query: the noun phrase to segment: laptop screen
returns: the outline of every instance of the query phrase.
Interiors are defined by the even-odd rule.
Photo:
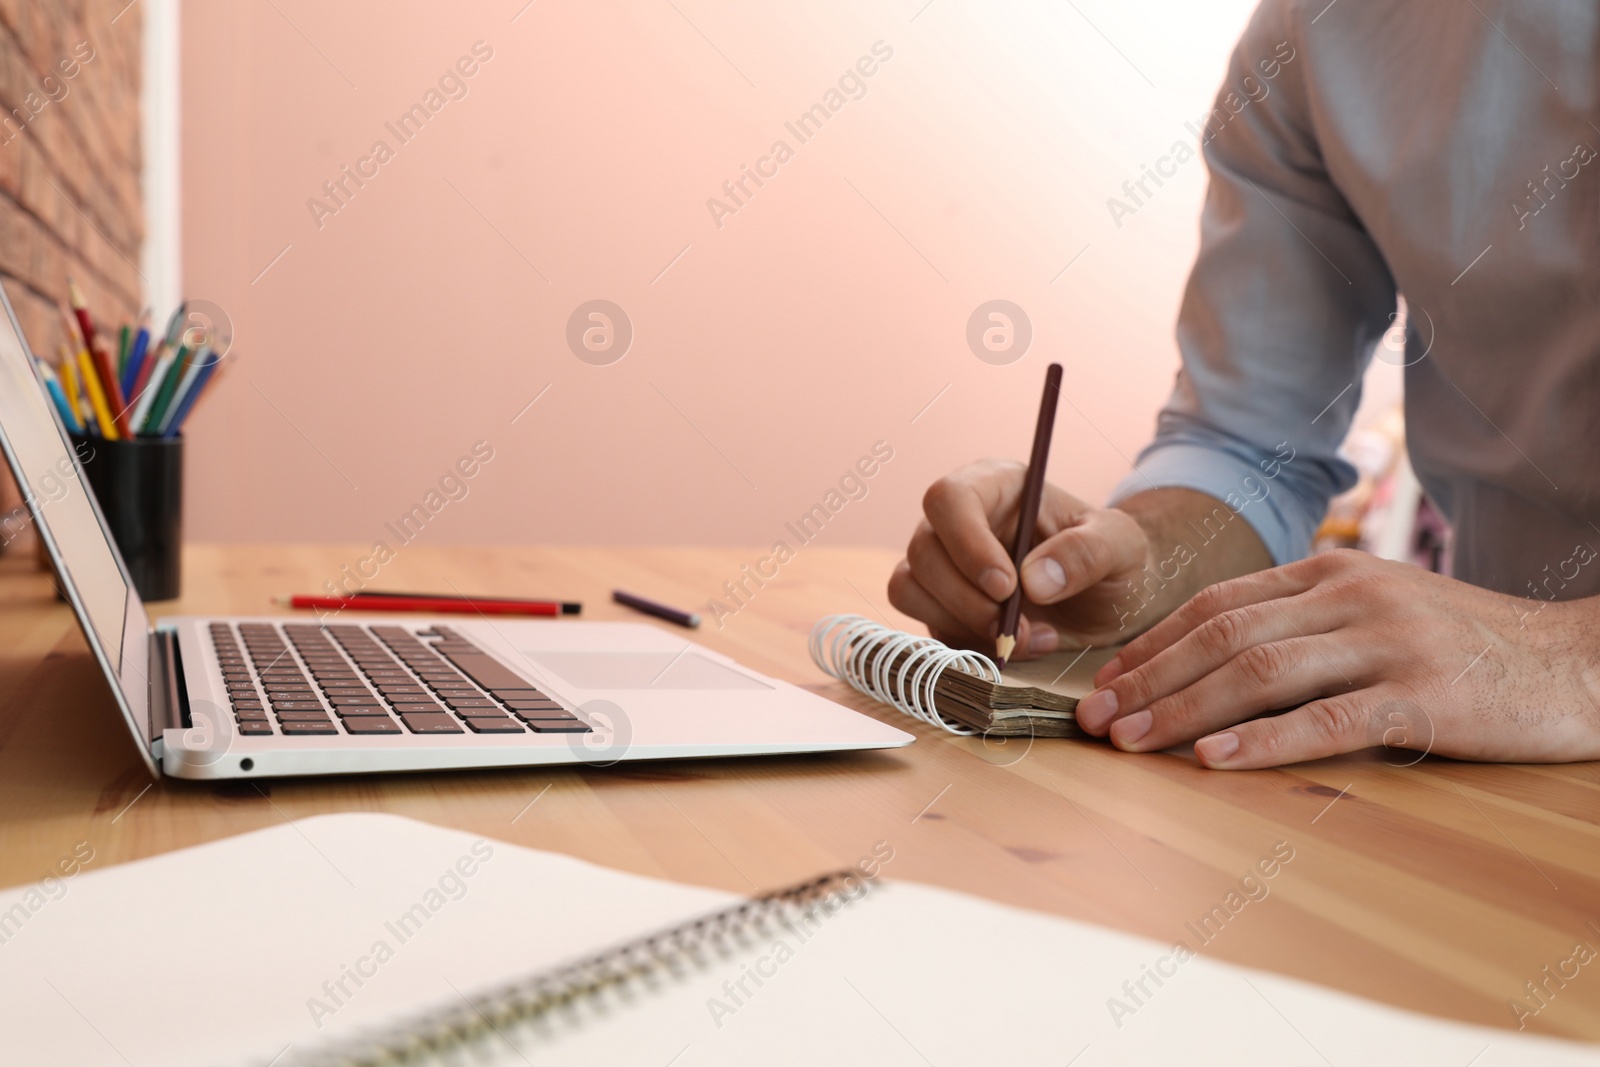
[[[20,336],[7,300],[5,321],[0,322],[0,420],[22,491],[40,525],[47,526],[59,554],[58,563],[77,594],[87,620],[114,672],[120,675],[130,593],[118,557],[100,521],[66,439]],[[23,515],[4,516],[4,535],[9,541],[25,523]]]

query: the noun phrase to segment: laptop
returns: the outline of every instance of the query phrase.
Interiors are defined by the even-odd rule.
[[[109,682],[125,723],[152,775],[207,779],[473,768],[876,749],[909,745],[913,736],[788,683],[767,677],[659,627],[637,623],[408,617],[404,622],[357,617],[173,617],[153,629],[33,361],[8,299],[0,289],[7,319],[0,327],[0,444],[95,659]]]

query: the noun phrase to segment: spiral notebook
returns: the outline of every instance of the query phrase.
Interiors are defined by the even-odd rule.
[[[883,1067],[994,1063],[1094,1067],[1116,1064],[1432,1064],[1481,1067],[1592,1063],[1593,1047],[1448,1022],[1197,955],[1174,965],[1174,945],[897,880],[896,840],[865,842],[850,869],[754,899],[640,876],[392,815],[355,813],[315,817],[109,868],[92,847],[74,875],[0,892],[0,1020],[5,1062],[40,1067],[377,1064],[580,1065],[862,1064]]]
[[[988,657],[973,651],[953,649],[932,638],[904,633],[858,615],[835,615],[821,620],[812,631],[810,646],[812,660],[826,672],[862,692],[905,713],[953,733],[1004,736],[1070,737],[1082,735],[1074,719],[1078,700],[1094,689],[1093,674],[1116,654],[1120,646],[1063,651],[1032,660],[1008,663],[1002,673]]]

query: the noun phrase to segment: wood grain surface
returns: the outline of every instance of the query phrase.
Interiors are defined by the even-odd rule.
[[[1404,1007],[1514,1029],[1520,1001],[1528,1030],[1600,1040],[1600,960],[1559,984],[1547,980],[1581,943],[1600,949],[1600,776],[1595,765],[1489,767],[1388,750],[1265,772],[1205,772],[1183,754],[1125,755],[1093,741],[951,738],[874,704],[817,671],[806,654],[807,631],[822,614],[854,611],[905,626],[882,592],[894,557],[885,551],[806,547],[720,629],[708,622],[696,639],[767,674],[787,679],[917,733],[914,746],[883,753],[331,778],[219,784],[149,780],[70,615],[29,558],[0,559],[0,884],[31,882],[85,840],[95,849],[90,870],[322,812],[386,811],[654,876],[745,892],[779,886],[856,861],[883,840],[895,849],[885,873],[1125,930]],[[372,587],[581,599],[586,619],[639,618],[608,600],[614,586],[683,607],[700,607],[761,553],[705,549],[403,548]],[[362,547],[190,547],[182,600],[158,606],[161,614],[272,613],[271,595],[315,591],[364,554]],[[1255,872],[1275,850],[1293,852],[1269,880]]]

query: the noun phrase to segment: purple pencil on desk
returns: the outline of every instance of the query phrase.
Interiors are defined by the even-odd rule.
[[[613,590],[614,601],[649,615],[689,628],[697,628],[702,620],[698,614],[683,611],[619,590]]]

